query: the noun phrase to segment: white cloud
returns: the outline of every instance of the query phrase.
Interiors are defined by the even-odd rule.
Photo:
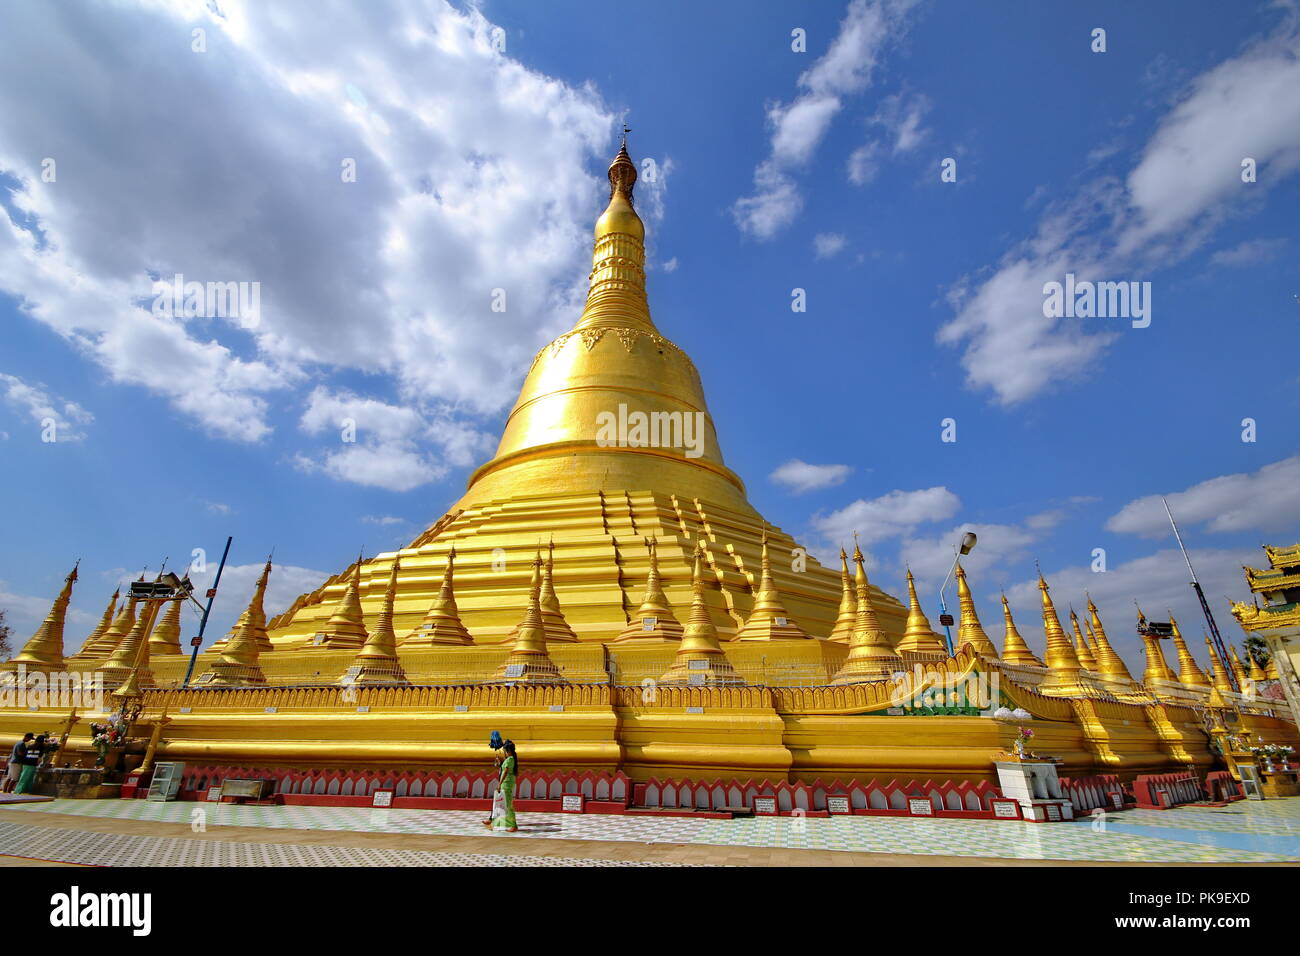
[[[1287,240],[1282,238],[1262,239],[1244,241],[1233,247],[1216,251],[1210,257],[1210,264],[1230,267],[1262,264],[1273,260],[1287,244]]]
[[[960,499],[945,487],[938,486],[914,491],[895,490],[872,500],[859,499],[833,513],[814,515],[811,522],[828,544],[838,548],[837,542],[851,541],[855,530],[863,544],[870,544],[908,533],[918,525],[946,520],[954,515],[960,507]]]
[[[847,243],[844,235],[836,233],[821,233],[814,237],[815,256],[819,259],[830,258],[842,251]]]
[[[755,193],[737,200],[732,211],[741,232],[767,240],[793,221],[802,207],[802,196],[788,172],[807,163],[815,154],[836,115],[843,109],[843,99],[867,89],[887,43],[898,39],[905,29],[905,17],[918,0],[852,0],[829,48],[798,80],[799,93],[791,102],[768,105],[767,118],[771,129],[770,156],[755,167]]]
[[[373,524],[380,526],[390,526],[406,524],[408,520],[400,517],[384,515],[386,516],[363,516],[362,521],[366,523]]]
[[[402,402],[443,419],[451,442],[513,398],[517,375],[542,343],[571,323],[578,310],[598,179],[586,170],[608,159],[612,115],[592,86],[576,88],[533,71],[491,47],[491,25],[473,4],[464,12],[438,0],[402,4],[377,17],[362,5],[340,8],[326,18],[231,1],[217,15],[199,2],[89,8],[72,21],[44,4],[15,9],[0,36],[0,169],[22,183],[12,195],[15,218],[0,216],[0,289],[118,382],[144,386],[218,437],[255,442],[271,434],[272,399],[354,371],[388,376]],[[220,319],[174,319],[151,314],[152,276],[179,274],[196,281],[259,281],[262,321],[253,329]],[[662,161],[658,184],[638,185],[648,216],[660,215],[668,161]],[[383,481],[382,467],[341,461],[333,471]],[[129,49],[150,71],[118,69],[104,51]],[[207,53],[189,52],[192,27],[207,29]],[[42,181],[41,159],[56,160],[57,181]],[[343,160],[356,160],[356,182],[342,182]],[[506,312],[490,310],[495,289],[506,291]]]
[[[55,441],[82,441],[86,436],[81,427],[91,424],[95,416],[75,402],[53,396],[43,386],[31,385],[14,375],[0,373],[0,399],[29,417],[39,429],[44,429],[47,423],[53,423]]]
[[[815,465],[794,459],[784,463],[770,474],[770,480],[795,492],[800,493],[832,487],[843,483],[852,471],[851,466],[840,464]]]
[[[932,105],[928,98],[919,94],[897,93],[883,99],[874,115],[867,120],[868,129],[873,131],[869,139],[850,154],[847,166],[847,176],[854,184],[863,185],[875,178],[878,172],[880,158],[887,147],[894,157],[913,151],[926,141],[931,132],[924,126],[924,117]]]
[[[1185,490],[1166,495],[1170,508],[1181,527],[1201,525],[1209,532],[1263,531],[1300,523],[1300,455],[1264,466],[1256,472],[1225,475],[1204,481]],[[1112,532],[1136,534],[1149,539],[1173,534],[1159,495],[1151,495],[1131,501],[1107,521],[1106,528]]]
[[[224,637],[246,607],[264,566],[264,560],[242,565],[227,565],[223,571],[219,589],[205,635],[205,646]],[[283,611],[301,594],[315,590],[334,572],[324,572],[300,566],[273,564],[263,605],[268,619]],[[216,562],[210,562],[205,573],[192,575],[197,594],[207,589],[215,576]],[[183,628],[183,639],[197,634],[199,620],[197,613],[187,614]]]
[[[9,641],[13,653],[17,653],[35,633],[48,613],[63,584],[62,573],[56,583],[52,583],[50,592],[45,595],[28,595],[16,593],[8,589],[5,581],[0,580],[0,610],[5,611],[5,622],[12,630]],[[75,650],[86,635],[78,636],[83,629],[89,634],[89,627],[98,622],[98,614],[102,612],[102,606],[94,616],[78,607],[72,605],[79,601],[81,585],[74,583],[73,598],[65,617],[65,650]],[[105,602],[109,595],[102,595]]]
[[[871,141],[855,149],[850,155],[846,165],[848,179],[856,185],[864,185],[874,180],[879,171],[879,160],[882,150],[880,143],[875,141]]]
[[[679,264],[677,258],[673,257],[662,264],[661,268],[666,273],[671,273],[677,270]]]
[[[1181,101],[1162,118],[1125,182],[1103,177],[1086,184],[1075,196],[1046,210],[1035,236],[1010,249],[990,276],[959,281],[949,297],[956,316],[939,330],[938,342],[965,346],[961,360],[970,387],[990,390],[998,404],[1010,405],[1027,400],[1062,381],[1077,380],[1088,373],[1118,336],[1101,324],[1043,317],[1043,283],[1063,280],[1066,273],[1092,279],[1143,280],[1198,248],[1226,216],[1254,209],[1271,184],[1300,167],[1300,39],[1296,18],[1290,15],[1276,32],[1191,81]],[[1257,159],[1262,172],[1257,183],[1245,184],[1240,179],[1240,160],[1247,155]]]

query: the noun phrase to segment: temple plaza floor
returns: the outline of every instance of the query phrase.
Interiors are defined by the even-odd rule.
[[[1166,811],[1132,810],[1106,816],[1104,827],[1092,819],[1053,824],[981,820],[920,819],[864,816],[825,818],[763,817],[731,820],[631,815],[521,814],[519,833],[488,832],[475,812],[149,802],[142,800],[52,800],[21,802],[0,798],[0,865],[179,866],[461,866],[904,865],[1133,864],[1300,863],[1300,798],[1239,802],[1223,807],[1184,807]]]

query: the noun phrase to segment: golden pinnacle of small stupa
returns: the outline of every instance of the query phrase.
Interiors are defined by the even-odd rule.
[[[1001,597],[1004,616],[1004,632],[1003,649],[1001,655],[1001,660],[1014,665],[1023,666],[1044,667],[1043,663],[1032,651],[1016,627],[1007,598],[1004,593]]]
[[[402,646],[469,645],[474,643],[473,638],[461,620],[455,598],[453,578],[456,553],[454,545],[449,550],[438,594],[421,624],[408,634],[402,642]]]
[[[1098,608],[1088,595],[1087,606],[1089,614],[1089,630],[1095,647],[1094,656],[1097,662],[1099,672],[1109,685],[1118,689],[1134,689],[1134,681],[1124,661],[1113,649],[1100,619]]]
[[[577,643],[579,639],[565,618],[554,585],[554,544],[552,539],[548,545],[548,554],[541,576],[540,606],[547,643]]]
[[[946,649],[933,632],[928,619],[922,610],[916,590],[913,576],[909,568],[906,573],[909,602],[909,610],[904,634],[895,649],[900,656],[905,653],[927,656],[946,657]]]
[[[1209,636],[1205,634],[1204,639],[1211,660],[1212,682],[1213,688],[1221,694],[1232,694],[1236,692],[1232,685],[1232,681],[1227,669],[1214,647]]]
[[[857,620],[848,655],[831,682],[836,685],[888,679],[903,667],[903,662],[890,643],[887,635],[880,625],[871,600],[862,552],[855,541],[854,555]]]
[[[1230,658],[1229,665],[1230,665],[1239,687],[1244,687],[1248,678],[1247,673],[1239,656],[1236,647],[1229,640],[1228,647]]]
[[[1079,692],[1079,682],[1082,668],[1074,647],[1062,628],[1049,592],[1049,587],[1040,571],[1038,585],[1041,595],[1043,622],[1046,640],[1045,662],[1049,672],[1037,689],[1041,692],[1051,694],[1074,694]]]
[[[335,610],[320,633],[324,639],[312,641],[330,649],[343,648],[361,648],[369,637],[365,624],[360,600],[361,578],[361,567],[364,559],[360,556],[353,568],[348,585]]]
[[[272,561],[268,556],[248,604],[225,642],[211,668],[212,677],[210,683],[218,685],[266,684],[259,660],[262,649],[259,634],[265,635],[265,623],[264,600],[272,568]]]
[[[712,622],[704,596],[703,577],[703,541],[697,539],[693,562],[692,583],[692,603],[686,627],[672,665],[659,681],[666,684],[740,684],[744,682],[721,648],[716,628]]]
[[[86,639],[77,653],[73,655],[74,660],[89,657],[91,648],[98,644],[100,640],[112,625],[117,609],[117,603],[120,596],[120,587],[114,591],[98,624]]]
[[[964,569],[959,561],[956,566],[957,587],[959,602],[959,614],[958,649],[968,647],[980,654],[992,658],[999,657],[996,647],[982,627]]]
[[[649,562],[644,594],[639,607],[632,616],[627,626],[614,640],[619,641],[642,640],[669,641],[679,641],[683,634],[683,627],[674,615],[661,585],[657,553],[657,541],[653,536],[645,540]]]
[[[64,669],[63,639],[66,615],[73,587],[78,577],[78,564],[66,575],[63,585],[42,623],[20,652],[11,659],[10,664],[25,664],[28,670],[36,669],[57,671]]]
[[[767,530],[764,526],[761,540],[759,585],[755,591],[751,613],[741,628],[732,639],[736,641],[745,641],[797,639],[813,639],[796,623],[790,619],[773,580],[768,544]]]
[[[344,674],[341,682],[360,683],[406,683],[406,677],[397,654],[397,638],[393,626],[393,620],[398,578],[400,571],[400,555],[395,555],[378,618],[366,641],[353,660],[353,668]]]
[[[181,612],[184,598],[177,597],[169,600],[167,609],[150,637],[150,646],[151,654],[178,655],[182,653],[180,640],[181,634]]]
[[[1071,605],[1069,613],[1077,656],[1081,666],[1085,671],[1097,672],[1097,665],[1093,653],[1081,629],[1078,616]]]
[[[840,551],[841,567],[841,598],[836,619],[829,640],[841,643],[850,643],[856,624],[856,599],[851,576],[848,567],[848,555],[842,547]]]
[[[1171,610],[1170,615],[1170,621],[1172,632],[1172,639],[1175,645],[1179,664],[1178,681],[1185,686],[1202,690],[1208,690],[1211,685],[1211,681],[1201,669],[1190,652]]]
[[[524,683],[563,683],[558,669],[547,653],[547,639],[543,619],[540,595],[541,589],[542,561],[539,554],[534,560],[528,605],[523,619],[513,632],[510,652],[496,672],[494,679],[501,682]]]
[[[1158,689],[1158,684],[1178,684],[1177,677],[1167,664],[1157,636],[1140,629],[1139,634],[1144,643],[1146,655],[1146,664],[1143,674],[1143,682],[1150,689]],[[1139,607],[1138,612],[1140,622],[1145,625],[1146,619]]]
[[[128,593],[127,599],[120,608],[111,626],[92,644],[84,648],[82,653],[88,658],[106,658],[112,654],[134,626],[136,617],[136,609],[139,599],[135,595]]]

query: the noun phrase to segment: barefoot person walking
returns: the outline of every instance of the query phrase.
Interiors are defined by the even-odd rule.
[[[514,832],[518,830],[514,807],[514,797],[518,767],[515,743],[511,740],[506,740],[503,745],[504,757],[501,764],[500,777],[500,790],[504,797],[505,811],[501,821],[502,827],[509,832]]]

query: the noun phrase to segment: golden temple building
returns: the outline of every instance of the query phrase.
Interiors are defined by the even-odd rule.
[[[1059,757],[1065,775],[1134,774],[1212,768],[1217,760],[1203,728],[1208,707],[1269,739],[1300,743],[1290,709],[1218,686],[1222,661],[1200,668],[1179,635],[1177,676],[1150,645],[1149,683],[1136,680],[1111,645],[1096,605],[1087,600],[1086,638],[1072,609],[1067,634],[1043,576],[1037,581],[1047,645],[1030,649],[1005,598],[1002,650],[978,621],[973,594],[981,586],[956,567],[961,619],[953,657],[922,609],[909,573],[906,605],[869,581],[860,549],[828,568],[752,507],[742,479],[727,467],[695,364],[652,321],[646,287],[645,228],[634,207],[635,167],[624,144],[609,167],[609,205],[596,222],[588,297],[575,325],[536,353],[493,457],[473,472],[459,501],[401,550],[356,561],[267,621],[262,608],[270,561],[229,637],[200,654],[190,686],[177,602],[111,600],[98,625],[71,658],[63,660],[64,624],[74,569],[37,634],[5,668],[104,674],[108,693],[127,682],[144,724],[166,712],[166,733],[155,732],[157,759],[264,768],[481,769],[492,730],[517,740],[531,768],[701,780],[933,779],[975,783],[995,781],[994,755],[1010,750],[1019,725],[1033,726],[1036,748]],[[1284,670],[1294,685],[1300,549],[1269,551],[1274,570],[1254,573],[1271,604],[1238,616],[1291,658]],[[29,711],[0,708],[0,729],[15,738],[28,728]]]
[[[1267,569],[1243,568],[1251,591],[1257,596],[1252,606],[1234,601],[1231,611],[1244,630],[1265,640],[1271,653],[1267,677],[1279,681],[1293,712],[1300,714],[1300,636],[1300,543],[1287,547],[1263,546],[1269,565]],[[1261,608],[1258,596],[1262,596],[1265,603]]]

